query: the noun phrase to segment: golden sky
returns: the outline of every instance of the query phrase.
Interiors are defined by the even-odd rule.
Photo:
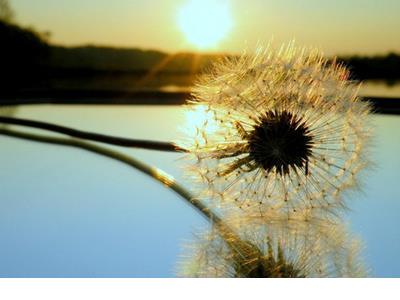
[[[200,18],[201,28],[208,26],[206,33],[218,35],[224,25],[226,29],[215,45],[205,47],[205,51],[219,51],[240,52],[243,48],[255,46],[257,42],[266,43],[272,39],[277,44],[295,39],[299,45],[320,47],[327,55],[338,54],[365,54],[386,53],[390,51],[400,52],[400,0],[298,0],[207,0],[200,3],[224,3],[230,19],[229,24],[223,21],[219,24],[212,23],[212,13],[216,10],[198,9],[199,13],[187,19],[197,22]],[[163,50],[173,52],[198,49],[190,37],[194,34],[184,30],[179,14],[188,2],[196,0],[35,0],[9,0],[16,13],[17,21],[24,25],[30,25],[41,31],[50,31],[52,35],[51,41],[58,44],[71,45],[93,44],[123,47],[137,47]]]

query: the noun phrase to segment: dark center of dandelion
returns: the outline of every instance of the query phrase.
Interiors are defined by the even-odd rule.
[[[311,154],[312,142],[312,137],[305,123],[301,117],[297,117],[290,112],[286,111],[279,112],[273,111],[268,111],[259,118],[257,123],[254,128],[250,133],[248,138],[250,158],[254,160],[259,165],[263,167],[266,171],[270,171],[274,169],[280,174],[288,174],[291,168],[304,168],[307,174],[307,166],[308,160]]]
[[[300,270],[296,269],[294,265],[284,260],[276,260],[272,257],[264,257],[259,260],[253,269],[249,270],[249,272],[243,277],[250,278],[301,278],[305,277]]]
[[[292,263],[286,259],[282,248],[278,245],[276,255],[274,255],[271,244],[269,242],[268,245],[269,250],[264,256],[262,253],[254,244],[247,242],[243,243],[236,243],[233,255],[234,263],[235,277],[256,278],[298,278],[305,277],[304,270],[299,269]]]

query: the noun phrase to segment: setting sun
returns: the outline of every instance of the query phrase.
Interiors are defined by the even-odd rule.
[[[181,7],[178,13],[177,21],[181,31],[183,32],[188,42],[200,49],[205,49],[215,47],[222,39],[226,37],[232,27],[232,19],[229,5],[226,1],[196,0],[190,0]]]

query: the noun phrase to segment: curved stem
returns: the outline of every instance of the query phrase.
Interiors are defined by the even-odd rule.
[[[221,219],[210,210],[199,200],[194,197],[191,193],[178,183],[175,180],[172,176],[157,168],[148,165],[132,157],[110,149],[76,139],[72,139],[46,136],[23,132],[5,129],[0,129],[0,134],[2,135],[38,142],[73,147],[82,149],[104,156],[111,158],[126,164],[150,176],[170,188],[187,201],[201,213],[205,217],[209,220],[215,223],[221,223]]]
[[[26,119],[0,116],[0,123],[16,125],[40,129],[64,134],[72,137],[120,146],[128,147],[141,148],[152,150],[179,152],[187,152],[187,150],[180,147],[171,142],[152,141],[146,140],[131,139],[106,135],[84,131],[45,122]]]
[[[234,254],[234,258],[241,265],[248,257],[247,253],[253,253],[249,250],[256,251],[252,247],[254,246],[241,240],[239,236],[217,215],[175,180],[172,176],[157,168],[148,165],[132,157],[113,150],[90,143],[76,139],[72,139],[46,136],[0,128],[0,135],[38,142],[73,147],[83,149],[118,161],[126,164],[150,176],[154,179],[160,182],[177,193],[217,228],[221,236],[226,242],[228,246]]]

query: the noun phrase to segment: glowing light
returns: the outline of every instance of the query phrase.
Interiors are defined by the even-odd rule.
[[[210,111],[207,106],[203,105],[193,105],[191,108],[185,111],[185,119],[184,126],[180,128],[180,131],[189,137],[189,141],[193,142],[194,139],[198,145],[204,145],[207,141],[203,138],[206,131],[210,136],[219,129],[219,127],[214,116]],[[178,146],[186,147],[185,143],[183,143]],[[199,128],[203,129],[200,132]]]
[[[218,126],[213,115],[205,105],[195,105],[192,109],[185,112],[186,114],[186,122],[189,128],[196,128],[201,127],[206,125],[208,129],[208,132],[214,132],[218,127]]]
[[[177,19],[179,27],[189,42],[200,49],[211,48],[217,45],[217,43],[227,36],[232,27],[232,19],[229,4],[225,1],[201,0],[189,0],[179,11]]]
[[[153,176],[163,183],[164,185],[169,187],[175,184],[175,178],[172,176],[157,168],[154,168],[153,172]]]

